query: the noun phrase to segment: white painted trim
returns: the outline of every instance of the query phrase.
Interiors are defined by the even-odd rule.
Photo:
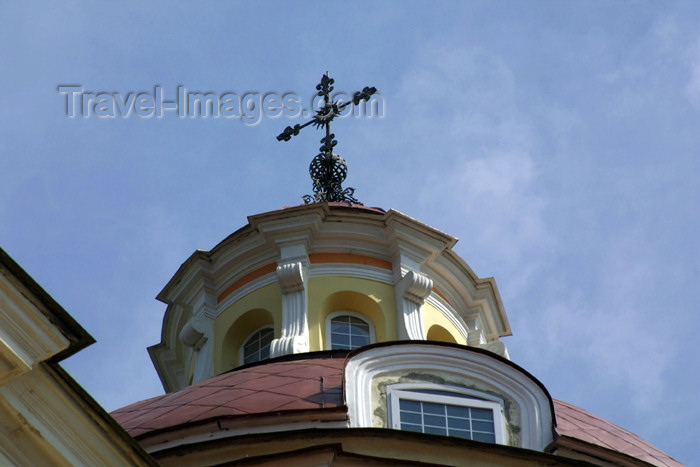
[[[369,325],[370,340],[370,344],[375,343],[376,339],[374,324],[370,318],[360,313],[352,311],[344,311],[340,311],[332,312],[327,316],[326,321],[324,340],[325,345],[324,346],[326,350],[331,350],[331,323],[332,319],[341,316],[351,316],[360,319]]]
[[[36,452],[26,454],[35,460],[44,456],[44,461],[37,465],[109,466],[114,465],[137,465],[134,452],[131,447],[124,443],[105,419],[89,405],[82,394],[77,394],[69,382],[47,365],[37,365],[32,371],[0,387],[0,417],[4,417],[2,423],[11,423],[15,420],[20,421],[16,431],[17,440],[14,445],[11,437],[4,439],[2,449],[7,456],[14,457],[12,450],[20,446],[35,446]]]
[[[275,272],[271,272],[253,280],[247,283],[234,291],[217,304],[215,315],[218,316],[232,304],[252,292],[258,289],[277,282],[277,277]]]
[[[493,356],[463,348],[430,344],[400,344],[372,348],[359,352],[350,358],[346,366],[344,377],[349,418],[351,427],[372,427],[375,407],[371,397],[374,379],[383,376],[394,376],[399,377],[410,373],[421,372],[428,374],[451,375],[455,378],[490,388],[507,398],[514,404],[520,415],[520,447],[542,451],[553,441],[553,417],[549,397],[531,377],[513,365],[504,362]]]
[[[333,276],[348,277],[364,279],[380,282],[393,285],[393,273],[388,270],[366,265],[356,265],[332,263],[322,263],[318,264],[312,264],[309,269],[309,277],[320,277]]]
[[[469,389],[428,383],[424,384],[418,383],[392,384],[387,389],[387,397],[389,418],[387,425],[394,429],[401,430],[401,424],[399,404],[399,399],[432,402],[448,405],[490,409],[493,414],[495,440],[496,444],[506,444],[506,425],[503,413],[503,400],[494,396]],[[455,396],[451,396],[417,392],[423,390],[437,390],[456,394]]]

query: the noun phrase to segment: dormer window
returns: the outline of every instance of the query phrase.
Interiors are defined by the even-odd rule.
[[[374,328],[371,322],[366,318],[358,313],[344,311],[330,314],[327,321],[326,335],[330,345],[326,345],[331,349],[341,349],[352,350],[369,344],[374,342]]]
[[[483,399],[484,394],[456,388],[433,385],[398,384],[390,386],[388,390],[390,413],[389,425],[395,429],[431,434],[450,436],[485,442],[505,444],[505,422],[502,413],[502,401]]]
[[[253,333],[244,343],[241,354],[242,364],[247,364],[265,360],[270,358],[270,345],[274,336],[274,331],[272,327],[265,327]]]

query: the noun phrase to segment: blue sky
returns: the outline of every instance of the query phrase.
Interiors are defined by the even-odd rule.
[[[695,339],[700,325],[700,187],[700,5],[696,2],[537,2],[227,3],[78,3],[0,4],[0,45],[2,101],[0,108],[0,244],[99,341],[65,362],[65,367],[108,411],[163,392],[145,349],[159,341],[164,306],[153,298],[194,249],[209,249],[247,221],[245,216],[299,203],[311,189],[307,168],[322,135],[311,130],[284,144],[274,138],[286,126],[304,120],[266,117],[253,126],[232,118],[182,118],[167,112],[162,117],[68,118],[58,85],[74,84],[93,92],[151,92],[157,84],[170,100],[179,85],[201,92],[294,92],[307,101],[325,70],[336,79],[336,90],[352,92],[368,84],[379,88],[384,104],[383,118],[347,118],[336,123],[337,151],[349,162],[348,184],[364,204],[398,210],[461,239],[455,248],[480,277],[495,276],[515,335],[505,339],[513,360],[535,374],[556,398],[581,406],[636,433],[688,465],[700,465],[698,438],[700,367]]]

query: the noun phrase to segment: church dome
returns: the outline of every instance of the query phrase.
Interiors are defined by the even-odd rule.
[[[199,451],[202,442],[212,443],[247,435],[303,431],[309,433],[322,428],[328,430],[346,429],[348,422],[347,398],[344,389],[344,372],[350,358],[366,349],[351,351],[338,350],[286,356],[240,368],[175,392],[129,405],[112,413],[113,417],[150,452],[164,452],[162,460],[177,459],[187,451]],[[577,459],[604,459],[617,465],[681,466],[677,461],[629,431],[573,405],[552,399],[556,429],[555,441],[549,447],[546,452]],[[471,442],[463,441],[467,448]],[[408,345],[404,342],[392,345]]]
[[[167,394],[121,408],[111,415],[162,465],[210,465],[228,463],[256,465],[403,465],[464,465],[466,459],[479,460],[484,465],[565,465],[678,466],[677,462],[635,435],[579,408],[551,398],[546,388],[527,370],[512,362],[502,338],[512,333],[494,278],[479,278],[452,249],[457,239],[400,213],[346,203],[316,203],[250,216],[247,223],[209,251],[197,251],[185,261],[157,298],[167,304],[160,343],[148,348]]]

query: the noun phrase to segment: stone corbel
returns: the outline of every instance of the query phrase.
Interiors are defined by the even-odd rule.
[[[423,274],[411,270],[400,280],[396,287],[398,315],[398,335],[400,339],[421,340],[425,339],[425,335],[422,324],[420,309],[431,292],[433,287],[433,281]]]
[[[209,378],[213,376],[213,360],[207,347],[209,345],[208,335],[211,331],[213,322],[204,315],[192,317],[183,327],[179,334],[179,339],[189,349],[187,361],[195,360],[192,378],[192,382],[195,383]]]
[[[186,346],[194,348],[194,350],[199,350],[207,340],[206,331],[206,326],[203,319],[197,317],[193,317],[185,324],[179,334],[179,338]]]
[[[295,262],[280,265],[279,264],[276,271],[279,283],[283,294],[290,294],[296,292],[304,291],[304,286],[305,280],[303,267],[301,262]]]
[[[277,268],[277,276],[282,292],[282,322],[281,337],[272,341],[270,349],[271,357],[279,356],[288,354],[308,352],[309,348],[307,316],[307,294],[306,285],[307,273],[305,264],[299,261],[280,264]]]

